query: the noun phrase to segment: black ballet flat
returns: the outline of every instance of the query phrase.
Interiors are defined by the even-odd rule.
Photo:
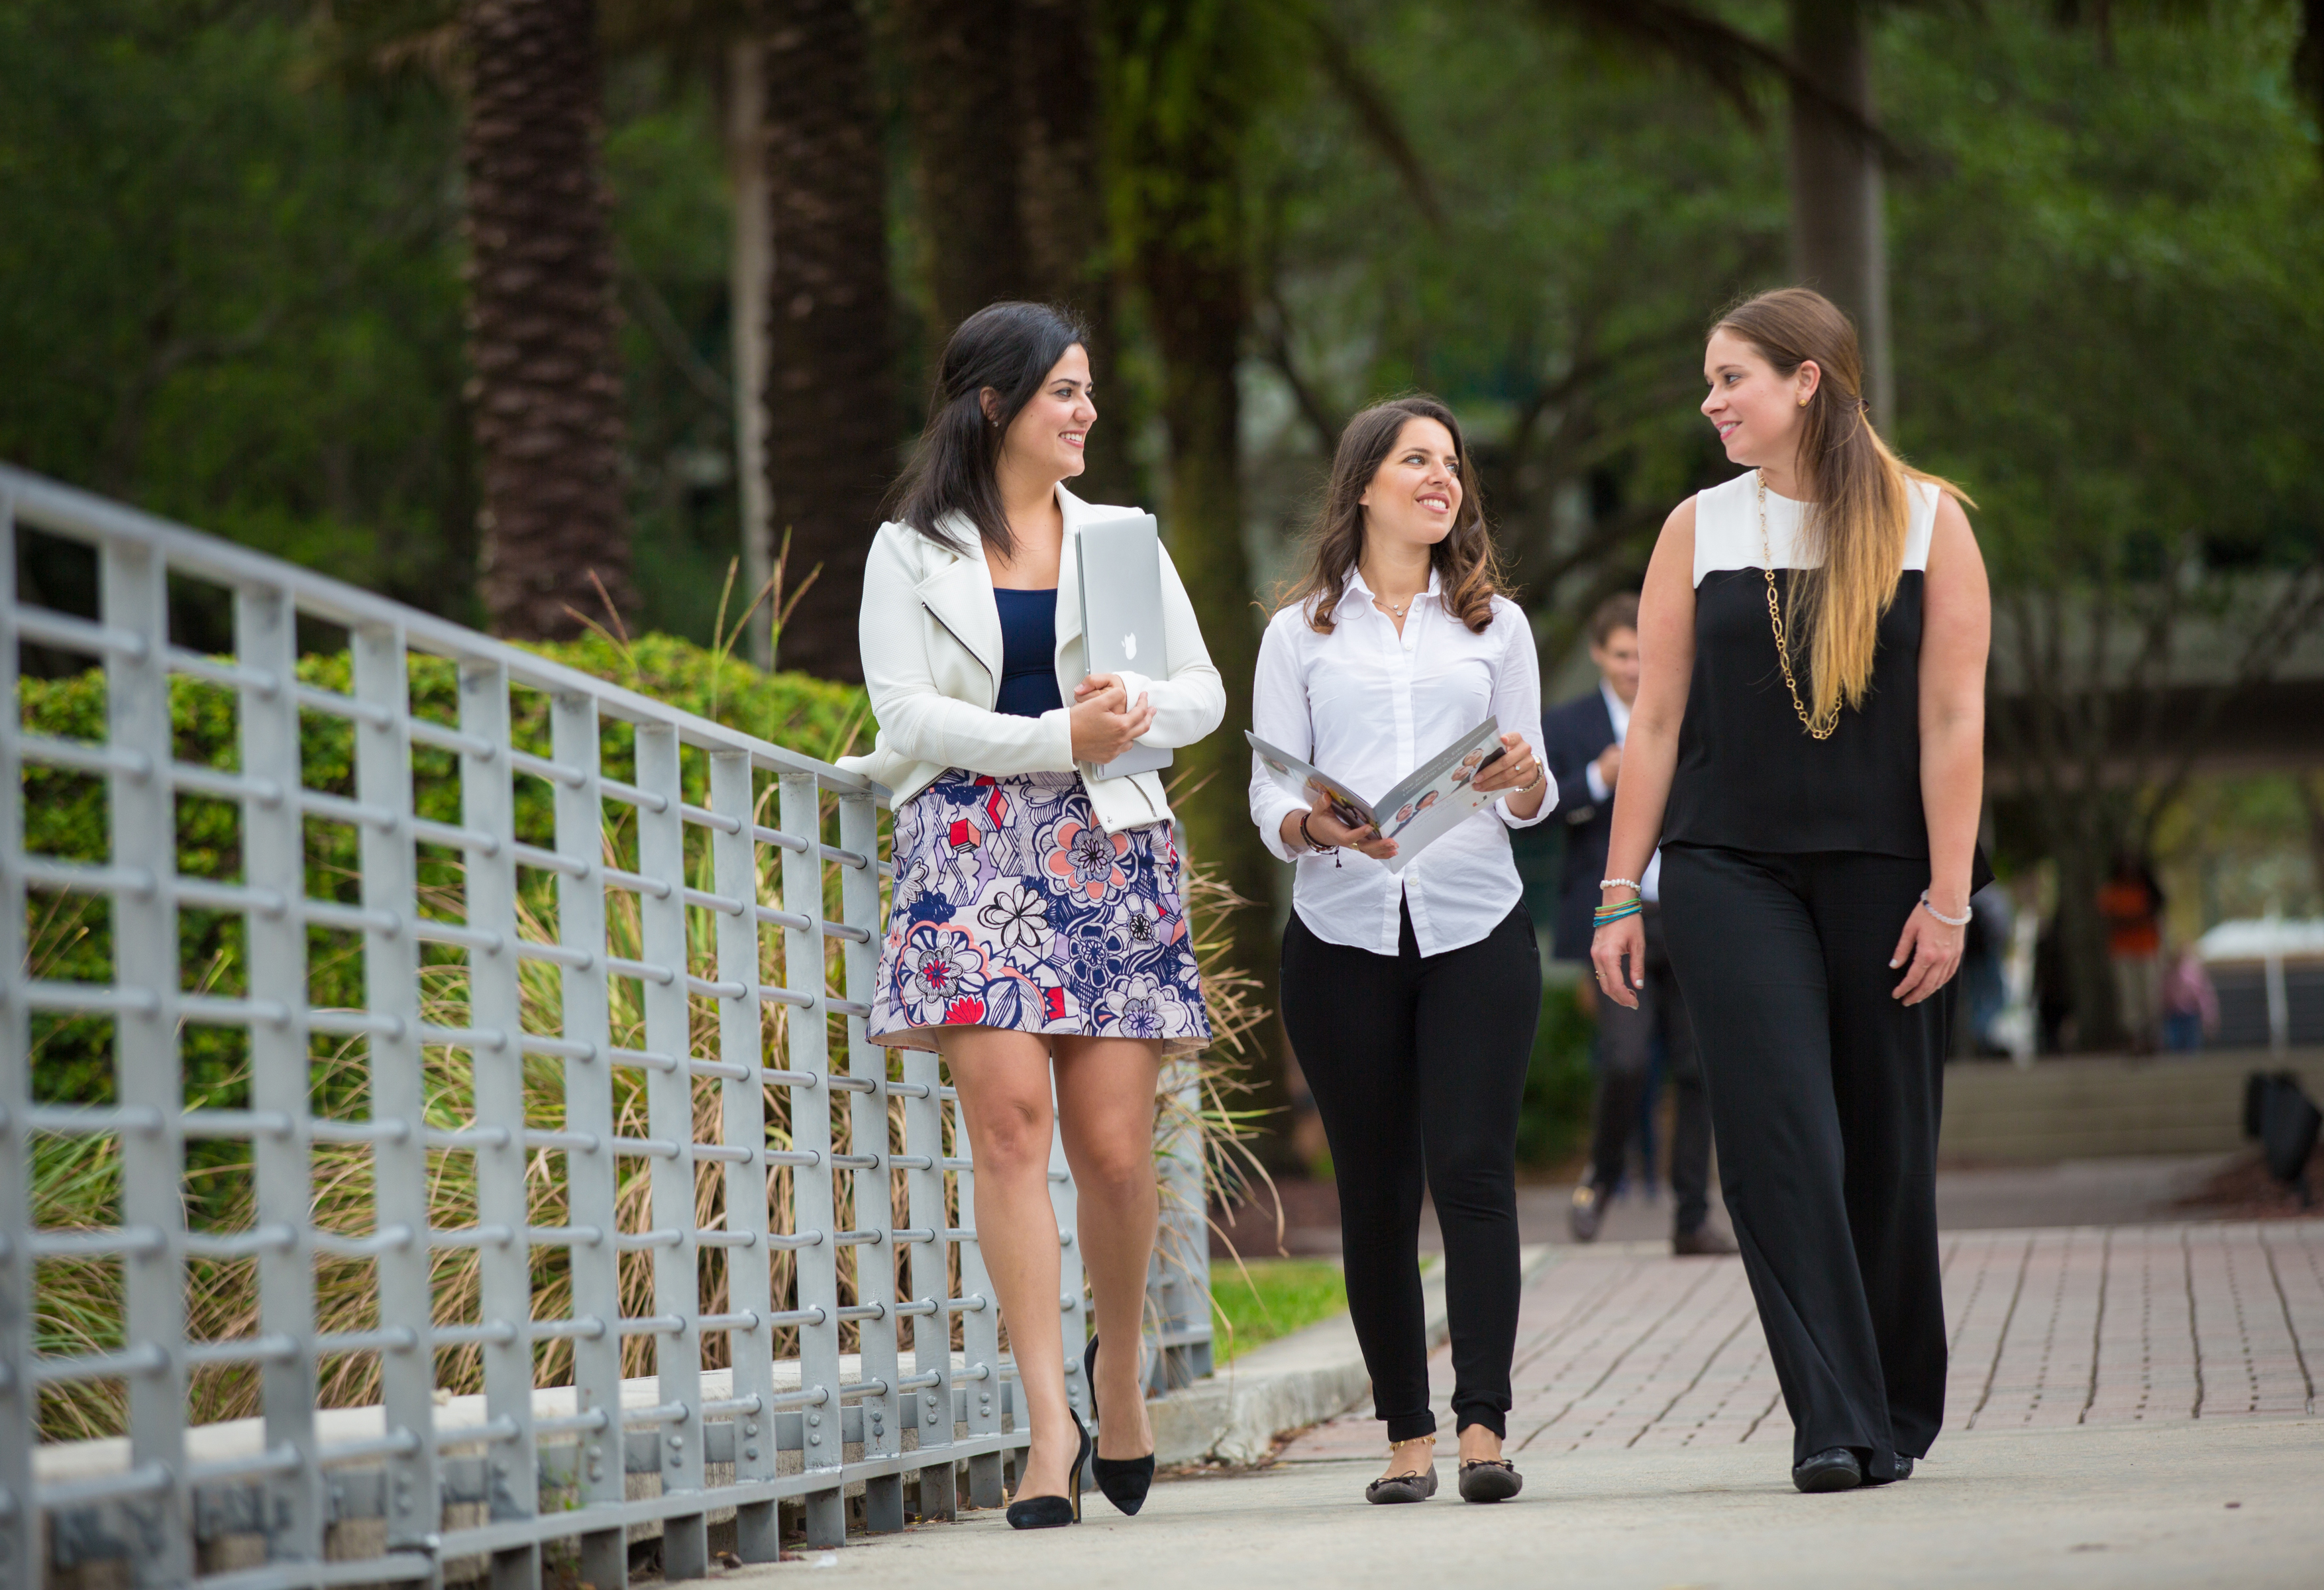
[[[1794,1466],[1791,1474],[1795,1486],[1802,1493],[1834,1493],[1855,1489],[1866,1482],[1861,1465],[1852,1451],[1845,1447],[1832,1447],[1815,1453]]]
[[[1093,1453],[1092,1458],[1093,1474],[1102,1495],[1123,1514],[1134,1516],[1140,1511],[1150,1489],[1157,1465],[1153,1453],[1133,1459],[1110,1459]],[[1084,1377],[1094,1416],[1096,1410],[1094,1364],[1100,1339],[1093,1334],[1086,1345],[1084,1354]]]
[[[1093,1452],[1093,1445],[1087,1430],[1069,1406],[1068,1410],[1079,1436],[1079,1448],[1069,1473],[1067,1496],[1040,1495],[1012,1502],[1006,1510],[1006,1519],[1011,1529],[1025,1530],[1056,1528],[1081,1522],[1082,1473]]]
[[[1433,1465],[1415,1474],[1386,1476],[1373,1480],[1367,1486],[1365,1494],[1368,1502],[1376,1504],[1417,1503],[1433,1497],[1438,1487],[1437,1474]]]
[[[1458,1490],[1463,1500],[1471,1502],[1496,1502],[1514,1498],[1522,1488],[1522,1478],[1510,1461],[1504,1459],[1462,1460],[1458,1470]]]

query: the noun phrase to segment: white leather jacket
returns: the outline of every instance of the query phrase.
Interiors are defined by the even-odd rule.
[[[840,764],[887,786],[899,808],[949,767],[993,775],[1075,770],[1068,714],[1075,688],[1086,675],[1077,581],[1077,537],[1082,524],[1128,516],[1135,510],[1086,504],[1061,485],[1057,492],[1065,530],[1058,579],[1056,670],[1065,707],[1034,718],[993,712],[1002,670],[1002,630],[982,542],[973,524],[960,516],[946,526],[968,549],[965,555],[948,550],[903,522],[882,523],[866,559],[860,620],[862,665],[879,735],[870,754],[843,758]],[[1191,604],[1166,550],[1161,567],[1166,650],[1163,676],[1122,675],[1130,700],[1147,694],[1154,709],[1154,724],[1139,743],[1157,748],[1185,747],[1214,731],[1224,715],[1224,686],[1208,654]],[[1097,822],[1112,833],[1171,818],[1159,772],[1085,782]]]

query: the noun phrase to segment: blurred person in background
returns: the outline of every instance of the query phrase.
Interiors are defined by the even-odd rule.
[[[1707,1222],[1711,1141],[1709,1109],[1692,1034],[1669,963],[1659,905],[1659,854],[1642,873],[1647,977],[1636,1009],[1597,998],[1591,984],[1581,985],[1578,998],[1598,1026],[1592,1051],[1598,1075],[1590,1169],[1572,1197],[1568,1225],[1575,1242],[1595,1240],[1635,1137],[1644,1151],[1644,1181],[1650,1197],[1655,1179],[1651,1088],[1658,1049],[1675,1098],[1669,1172],[1674,1200],[1673,1253],[1682,1255],[1733,1253],[1733,1240]],[[1601,676],[1595,689],[1544,714],[1545,762],[1558,785],[1558,809],[1567,826],[1554,953],[1559,960],[1587,962],[1611,828],[1614,795],[1640,675],[1637,594],[1620,591],[1601,600],[1588,622],[1590,656]]]
[[[2117,855],[2111,877],[2099,890],[2098,904],[2107,928],[2120,1019],[2132,1053],[2153,1052],[2160,1006],[2158,986],[2162,942],[2161,915],[2166,898],[2144,858],[2126,851]]]
[[[2015,904],[2006,889],[1997,880],[1972,896],[1973,919],[1966,930],[1960,997],[1965,1004],[1963,1034],[1968,1052],[1978,1058],[2007,1058],[2009,1051],[1992,1032],[2007,1000],[2006,968],[2015,922]]]
[[[2169,1050],[2182,1052],[2199,1051],[2218,1029],[2219,1012],[2216,989],[2198,947],[2189,943],[2178,951],[2162,982],[2161,1003],[2163,1045]]]

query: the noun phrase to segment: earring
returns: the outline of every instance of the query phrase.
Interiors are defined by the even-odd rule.
[[[1798,406],[1803,408],[1807,407],[1811,400],[1810,397],[1804,396],[1799,400]]]

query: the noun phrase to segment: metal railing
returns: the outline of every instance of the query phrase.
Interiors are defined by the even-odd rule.
[[[974,1230],[966,1143],[934,1054],[904,1050],[899,1073],[864,1034],[884,914],[879,789],[835,768],[360,590],[22,473],[0,467],[0,680],[14,698],[23,643],[102,661],[103,740],[0,730],[0,1585],[118,1557],[137,1584],[257,1589],[489,1575],[495,1586],[538,1585],[547,1548],[600,1590],[625,1583],[631,1538],[658,1526],[667,1577],[705,1573],[714,1517],[744,1560],[775,1560],[787,1521],[814,1546],[841,1543],[856,1498],[869,1530],[900,1529],[909,1487],[922,1518],[1001,1501],[1004,1459],[1025,1443]],[[1156,1265],[1157,1380],[1208,1373],[1198,1144],[1171,1146],[1176,1254]],[[25,777],[64,769],[102,797],[107,854],[68,859],[25,851]],[[27,966],[28,911],[77,899],[101,904],[110,973],[103,982],[38,978]],[[42,1349],[43,1267],[97,1266],[120,1302],[116,1338],[79,1352]],[[14,574],[25,530],[88,548],[98,570],[94,618],[19,603]],[[42,1228],[33,1190],[41,1156],[96,1145],[115,1177],[105,1221]],[[92,1097],[46,1097],[34,1085],[35,1041],[89,1017],[106,1031],[111,1085]],[[230,702],[236,753],[224,765],[183,761],[171,719],[173,675]],[[179,801],[190,797],[235,809],[238,877],[188,876],[180,867]],[[172,586],[203,585],[232,605],[232,654],[199,654],[171,642]],[[240,986],[188,985],[180,915],[238,925]],[[125,1437],[44,1442],[44,1398],[111,1386]],[[237,1034],[240,1094],[189,1101],[189,1031]],[[238,1225],[189,1220],[189,1152],[245,1185]],[[193,1330],[194,1290],[239,1275],[254,1302],[232,1335]],[[352,661],[344,692],[301,673],[300,624],[341,629]],[[332,941],[361,962],[359,1002],[315,1009],[309,993]],[[239,1374],[253,1418],[190,1424],[189,1398],[222,1374]],[[455,721],[419,715],[411,680],[422,657],[457,670]],[[351,781],[337,792],[309,781],[318,724],[351,738]],[[1084,1286],[1069,1234],[1060,1302],[1076,1405]],[[367,1188],[358,1221],[318,1216],[318,1166]],[[318,1273],[359,1278],[360,1318],[321,1317]],[[457,789],[456,818],[421,816],[415,756]],[[353,831],[353,871],[318,888],[317,844]],[[318,1408],[325,1373],[372,1388],[358,1406]],[[1073,1191],[1058,1153],[1051,1183],[1068,1234]],[[322,1055],[339,1056],[352,1086],[318,1085]]]

